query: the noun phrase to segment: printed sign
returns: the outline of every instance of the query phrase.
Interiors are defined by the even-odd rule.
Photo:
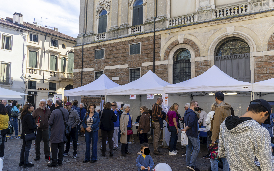
[[[163,102],[163,106],[168,106],[168,94],[163,94],[162,96]]]
[[[147,99],[154,99],[154,94],[147,94]]]
[[[130,99],[136,99],[136,95],[130,95]]]

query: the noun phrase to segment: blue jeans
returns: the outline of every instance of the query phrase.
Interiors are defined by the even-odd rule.
[[[169,144],[170,152],[175,151],[176,150],[176,146],[178,138],[177,130],[176,130],[175,126],[169,126],[169,130],[171,133],[170,141]]]
[[[13,127],[15,132],[15,136],[17,137],[18,135],[18,118],[11,117],[10,120],[11,123]]]
[[[29,154],[31,147],[32,142],[31,140],[29,141],[25,141],[25,139],[23,139],[23,144],[21,149],[20,158],[20,163],[26,164],[25,165],[29,163],[28,158],[29,158]]]
[[[198,156],[198,154],[200,150],[200,142],[198,137],[194,137],[188,136],[188,145],[186,147],[186,162],[187,166],[194,166],[195,168],[195,163]],[[192,156],[191,154],[192,152]]]
[[[85,160],[89,162],[91,157],[91,160],[97,160],[97,149],[98,135],[98,131],[94,131],[88,132],[86,131],[85,133],[86,147]],[[92,139],[92,156],[90,157],[90,149],[91,137]]]
[[[218,160],[212,159],[210,159],[211,165],[211,171],[218,171]],[[223,163],[223,171],[229,171],[229,166],[228,162],[226,158],[221,158],[221,159]]]

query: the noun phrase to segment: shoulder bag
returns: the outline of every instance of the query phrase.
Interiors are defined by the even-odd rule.
[[[67,136],[69,135],[70,131],[70,129],[65,120],[64,117],[63,111],[60,109],[58,110],[60,110],[62,114],[65,127],[63,139],[64,139],[64,142],[67,142]]]
[[[28,134],[24,134],[24,137],[25,141],[31,141],[36,139],[36,134],[35,133],[32,133]],[[23,119],[26,117],[25,115]]]

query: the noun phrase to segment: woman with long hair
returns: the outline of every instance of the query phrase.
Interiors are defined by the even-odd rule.
[[[100,120],[99,115],[95,110],[96,107],[95,104],[92,104],[87,107],[88,111],[87,111],[85,116],[84,116],[82,124],[85,131],[86,148],[85,159],[83,162],[84,163],[91,161],[91,163],[93,163],[97,161],[97,148],[98,136],[99,124]],[[92,140],[92,154],[90,158],[90,150],[91,138]]]
[[[33,113],[34,108],[31,104],[27,104],[23,107],[21,115],[22,127],[22,132],[21,139],[23,140],[23,144],[21,149],[20,160],[19,166],[23,166],[25,168],[34,166],[34,164],[29,163],[28,159],[29,155],[30,147],[31,149],[32,140],[26,140],[25,137],[26,134],[30,134],[34,133],[35,129],[40,126],[38,122],[36,126],[35,120],[32,116],[32,111]]]
[[[3,161],[4,157],[4,145],[5,139],[7,132],[9,120],[8,112],[4,105],[0,103],[0,157]]]
[[[20,111],[19,110],[17,107],[18,102],[15,100],[12,102],[11,115],[10,121],[14,129],[15,133],[15,138],[18,139],[19,139],[18,134],[18,116]]]
[[[169,146],[169,155],[175,155],[177,154],[176,145],[178,138],[179,129],[178,128],[179,121],[178,112],[179,105],[176,103],[174,103],[170,108],[167,114],[168,116],[169,132],[170,130],[171,134]]]
[[[141,106],[140,109],[141,115],[139,123],[138,131],[139,133],[140,144],[147,143],[148,143],[147,133],[149,132],[150,128],[150,118],[148,112],[148,110],[146,106]],[[142,154],[140,151],[138,154]]]

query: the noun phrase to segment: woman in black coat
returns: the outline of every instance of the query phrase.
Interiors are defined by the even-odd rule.
[[[101,122],[100,126],[102,137],[102,156],[105,156],[106,148],[106,139],[108,138],[110,153],[110,157],[114,156],[113,155],[113,143],[112,139],[114,130],[114,123],[112,123],[117,121],[117,118],[115,114],[111,109],[111,103],[109,102],[108,101],[105,105],[103,112],[102,110],[101,118]]]
[[[38,125],[36,125],[35,120],[32,116],[31,112],[32,113],[34,109],[34,107],[30,104],[26,104],[23,108],[21,115],[22,127],[22,132],[21,139],[23,139],[23,143],[20,156],[20,161],[19,166],[24,166],[24,168],[28,167],[32,167],[35,165],[30,163],[29,163],[28,159],[29,155],[30,147],[31,149],[32,140],[26,141],[25,139],[25,135],[28,134],[34,133],[34,132],[39,125],[41,123],[37,123]]]

